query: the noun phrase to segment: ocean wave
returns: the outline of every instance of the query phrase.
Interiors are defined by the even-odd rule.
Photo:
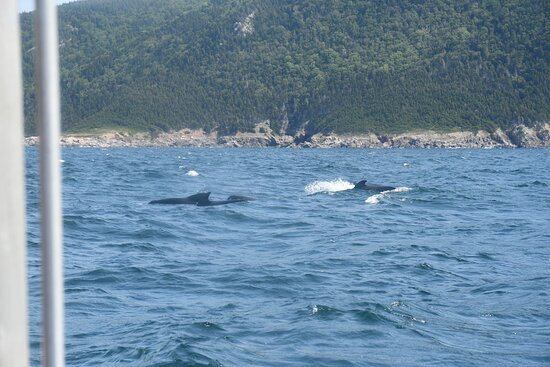
[[[197,171],[193,170],[189,170],[186,174],[187,176],[194,177],[199,176],[199,173]]]
[[[324,305],[319,305],[315,304],[309,307],[308,307],[311,311],[311,315],[318,317],[327,318],[332,318],[340,316],[344,313],[340,310],[336,308]]]
[[[309,184],[305,187],[305,191],[307,195],[311,195],[324,192],[330,194],[341,191],[349,190],[354,188],[355,184],[345,180],[341,179],[337,179],[332,181],[316,181]]]
[[[550,302],[547,268],[550,248],[545,246],[549,175],[546,168],[549,152],[542,150],[451,151],[447,150],[373,150],[195,149],[178,147],[162,149],[113,149],[109,158],[99,149],[65,149],[64,214],[65,283],[68,366],[109,365],[161,366],[331,365],[399,364],[400,360],[431,367],[446,363],[486,366],[540,364],[547,346],[546,326],[550,318],[546,305]],[[38,153],[27,148],[27,214],[30,359],[33,366],[40,364],[40,218]],[[188,195],[211,187],[213,198],[221,200],[234,193],[258,197],[253,205],[232,205],[201,208],[190,206],[150,206],[147,201],[157,198]],[[351,181],[367,176],[379,183],[400,187],[388,192],[354,190]],[[501,171],[502,179],[487,181],[488,174],[474,171],[485,168]],[[434,349],[428,361],[417,351]],[[191,169],[200,169],[198,178],[184,175]],[[528,167],[521,173],[511,172],[518,167]],[[375,206],[364,203],[372,195]]]

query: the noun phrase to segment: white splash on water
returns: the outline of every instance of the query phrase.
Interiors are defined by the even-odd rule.
[[[189,176],[194,177],[199,176],[199,173],[193,170],[191,170],[187,172],[186,175]]]
[[[365,200],[365,203],[369,204],[374,205],[379,203],[381,198],[385,195],[381,194],[377,194],[369,197]]]
[[[316,181],[309,184],[305,187],[305,191],[307,195],[310,195],[318,193],[323,192],[331,194],[337,192],[352,189],[355,187],[355,184],[345,180],[341,179],[330,181]]]
[[[387,194],[394,193],[407,192],[412,190],[412,188],[406,187],[397,187],[396,189],[384,191],[378,194],[373,195],[369,197],[365,200],[365,203],[369,204],[374,205],[378,204],[382,198],[386,196]]]
[[[384,193],[393,193],[406,192],[411,191],[414,189],[407,187],[398,187],[393,190],[391,190],[383,192]]]

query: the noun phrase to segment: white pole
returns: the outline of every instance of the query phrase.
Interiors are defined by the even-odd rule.
[[[41,213],[43,305],[42,310],[43,334],[43,366],[48,367],[63,367],[65,363],[64,356],[64,317],[62,235],[61,177],[59,140],[60,136],[60,106],[57,11],[54,0],[37,0],[36,23],[36,35],[38,54],[38,65],[39,91],[38,95],[39,105],[38,113],[40,134]]]
[[[17,0],[2,1],[2,8],[0,12],[0,366],[21,367],[28,367],[27,306],[27,296],[25,218],[23,136],[22,80],[18,4]]]

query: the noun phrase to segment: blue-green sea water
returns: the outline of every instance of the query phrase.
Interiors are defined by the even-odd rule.
[[[66,295],[66,359],[69,366],[550,366],[550,150],[366,150],[132,148],[120,149],[65,148],[63,152],[65,277]],[[30,320],[32,365],[40,365],[40,285],[38,167],[36,149],[27,148],[27,195]],[[256,201],[211,207],[148,205],[149,200],[190,195],[209,190],[214,201],[234,194],[256,197]],[[382,194],[349,189],[361,179],[399,188]]]

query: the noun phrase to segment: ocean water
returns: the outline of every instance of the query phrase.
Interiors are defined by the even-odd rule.
[[[66,148],[63,153],[66,314],[66,358],[68,366],[550,366],[550,150],[368,150],[129,148],[114,149]],[[40,286],[38,169],[36,149],[27,147],[27,197],[31,351],[33,367],[40,365]],[[200,191],[211,191],[212,200],[221,200],[232,194],[254,196],[257,201],[212,207],[148,205],[149,200],[190,195]],[[381,194],[350,189],[361,179],[398,188]]]

